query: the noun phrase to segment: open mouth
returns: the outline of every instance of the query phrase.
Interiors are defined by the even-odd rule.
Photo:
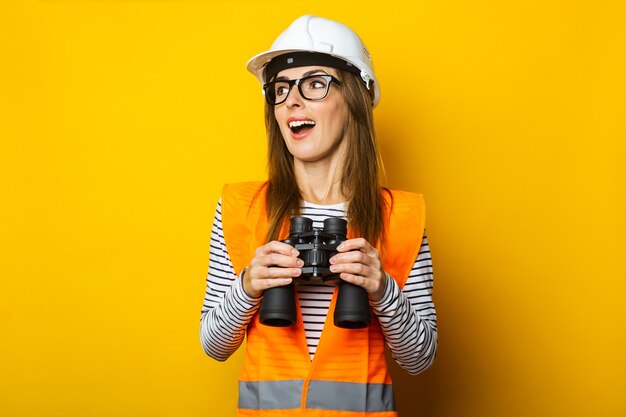
[[[310,130],[314,127],[316,123],[314,121],[310,120],[296,120],[298,121],[293,121],[289,122],[289,127],[292,132],[297,135],[303,134],[304,133]]]

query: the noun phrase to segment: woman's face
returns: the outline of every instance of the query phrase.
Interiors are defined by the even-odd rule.
[[[275,116],[284,140],[289,151],[295,159],[304,162],[318,162],[338,157],[346,128],[347,112],[347,106],[337,84],[332,82],[326,97],[316,101],[304,99],[295,84],[291,89],[287,98],[284,102],[275,106]],[[319,66],[309,66],[283,70],[277,74],[276,79],[295,80],[309,75],[324,74],[331,75],[337,78],[337,73],[334,68]]]

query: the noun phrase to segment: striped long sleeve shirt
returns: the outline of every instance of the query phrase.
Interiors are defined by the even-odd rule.
[[[384,296],[377,302],[370,302],[370,306],[378,318],[392,355],[398,364],[410,374],[417,374],[430,366],[435,358],[437,342],[436,311],[432,300],[433,282],[432,262],[427,238],[424,232],[420,250],[404,287],[400,289],[394,279],[388,275]],[[247,295],[243,289],[241,278],[236,275],[226,247],[222,225],[220,200],[217,206],[211,234],[207,287],[201,314],[200,338],[203,349],[210,356],[222,362],[238,349],[244,338],[247,326],[259,307],[262,297],[254,298]],[[301,310],[310,357],[314,357],[333,294],[334,286],[320,284],[296,285],[296,291]],[[320,205],[305,202],[301,214],[312,219],[315,227],[322,228],[324,219],[330,217],[345,217],[344,204]]]

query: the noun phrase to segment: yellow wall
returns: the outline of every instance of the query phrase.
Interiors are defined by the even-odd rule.
[[[424,193],[428,204],[428,228],[435,265],[435,299],[439,313],[440,347],[435,367],[416,378],[397,374],[399,406],[404,416],[458,417],[626,416],[625,198],[626,124],[626,8],[622,1],[471,1],[429,2],[310,1],[308,6],[292,1],[6,1],[0,3],[0,416],[36,416],[231,416],[236,399],[236,377],[241,355],[220,364],[203,355],[198,338],[199,312],[202,304],[212,214],[223,182],[265,178],[265,148],[260,87],[243,66],[249,57],[267,48],[279,31],[300,14],[313,13],[337,19],[355,28],[371,49],[382,87],[382,101],[375,114],[390,185]]]

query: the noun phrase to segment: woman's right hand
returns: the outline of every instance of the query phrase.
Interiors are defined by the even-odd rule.
[[[256,249],[255,254],[243,276],[243,290],[251,297],[260,297],[266,289],[274,287],[287,285],[291,283],[293,278],[299,276],[304,262],[298,258],[299,252],[291,246],[285,243],[277,241],[272,241]]]

